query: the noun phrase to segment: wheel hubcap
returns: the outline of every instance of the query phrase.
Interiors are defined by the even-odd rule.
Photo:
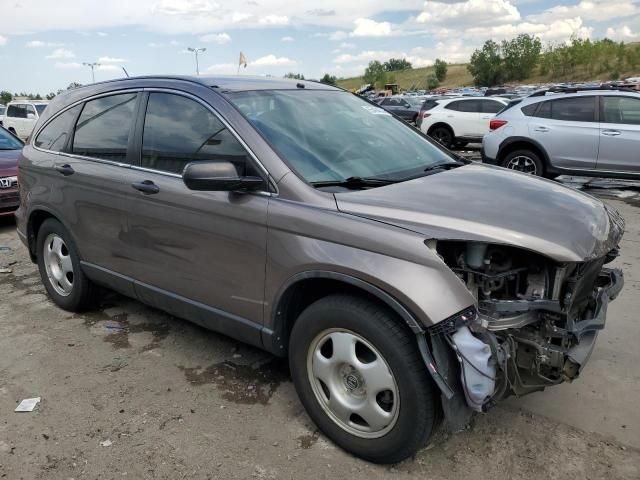
[[[506,168],[507,168],[534,175],[538,174],[537,173],[537,168],[535,162],[530,157],[521,155],[513,158],[507,163]]]
[[[361,336],[351,331],[340,329],[331,329],[320,333],[311,344],[308,355],[307,364],[308,377],[317,400],[327,415],[339,426],[351,434],[365,438],[378,438],[389,432],[394,426],[398,416],[400,399],[395,379],[387,363],[377,349]]]
[[[47,236],[44,243],[44,264],[47,276],[52,287],[59,295],[64,296],[70,295],[73,289],[74,275],[73,266],[69,250],[61,237],[53,233]]]

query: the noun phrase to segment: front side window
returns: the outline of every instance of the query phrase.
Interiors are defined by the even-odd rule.
[[[602,117],[601,122],[606,123],[640,125],[640,99],[629,97],[610,97],[604,96],[601,97],[602,105]]]
[[[35,141],[35,146],[43,149],[57,152],[62,150],[66,142],[74,121],[82,105],[78,105],[67,110],[48,123],[38,135]]]
[[[432,143],[413,128],[381,108],[373,105],[350,93],[330,90],[273,90],[229,93],[228,97],[295,172],[309,183],[339,181],[355,177],[380,177],[393,181],[402,181],[411,176],[420,176],[427,168],[447,163],[456,164],[450,155]]]
[[[551,119],[555,120],[584,122],[596,122],[595,116],[596,108],[595,97],[575,97],[571,98],[564,98],[551,101]]]
[[[127,156],[128,139],[130,134],[137,95],[136,93],[128,93],[99,98],[86,103],[77,122],[73,142],[72,153],[94,158],[109,160],[119,162],[126,162]]]
[[[144,124],[141,167],[173,173],[181,174],[185,167],[189,162],[208,160],[230,161],[235,165],[239,175],[255,175],[245,149],[217,117],[201,104],[188,98],[173,94],[150,93]]]

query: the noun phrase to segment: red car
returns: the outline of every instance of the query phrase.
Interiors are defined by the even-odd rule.
[[[20,200],[18,184],[18,176],[17,161],[24,144],[20,139],[9,132],[0,126],[0,217],[13,214],[20,204]]]

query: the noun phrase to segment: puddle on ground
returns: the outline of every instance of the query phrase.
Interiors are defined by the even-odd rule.
[[[106,330],[110,332],[103,337],[104,341],[112,344],[114,348],[119,349],[130,348],[129,333],[151,332],[153,340],[142,348],[141,351],[148,351],[159,347],[161,342],[170,334],[170,328],[169,324],[162,322],[148,322],[131,324],[128,319],[128,313],[120,313],[111,316],[100,310],[101,311],[87,312],[75,315],[72,317],[83,319],[85,326],[92,327],[99,323],[103,325]],[[102,305],[102,308],[110,308],[112,305]]]
[[[212,384],[223,391],[222,395],[225,400],[241,404],[259,404],[266,405],[281,383],[289,379],[290,375],[286,359],[275,358],[259,365],[244,365],[226,361],[212,365],[204,369],[200,367],[191,368],[179,367],[184,373],[187,380],[194,385]]]
[[[318,441],[319,437],[319,431],[315,430],[313,433],[309,434],[302,435],[297,438],[300,448],[305,449],[310,449]]]

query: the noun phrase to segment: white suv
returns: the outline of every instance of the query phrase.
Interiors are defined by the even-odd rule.
[[[628,89],[604,86],[592,88],[558,88],[540,91],[521,100],[513,101],[491,121],[491,132],[484,137],[482,152],[483,162],[550,178],[563,174],[633,178],[640,178],[640,161],[638,154],[640,147],[640,93]]]
[[[430,136],[446,147],[461,146],[471,142],[479,142],[485,134],[489,132],[489,120],[509,103],[507,99],[496,97],[458,97],[447,99],[440,99],[428,102],[431,108],[421,110],[418,122],[421,131]]]
[[[8,103],[2,121],[2,126],[20,138],[25,139],[30,135],[38,119],[42,115],[49,102],[41,101],[22,100],[18,101],[13,101]]]

